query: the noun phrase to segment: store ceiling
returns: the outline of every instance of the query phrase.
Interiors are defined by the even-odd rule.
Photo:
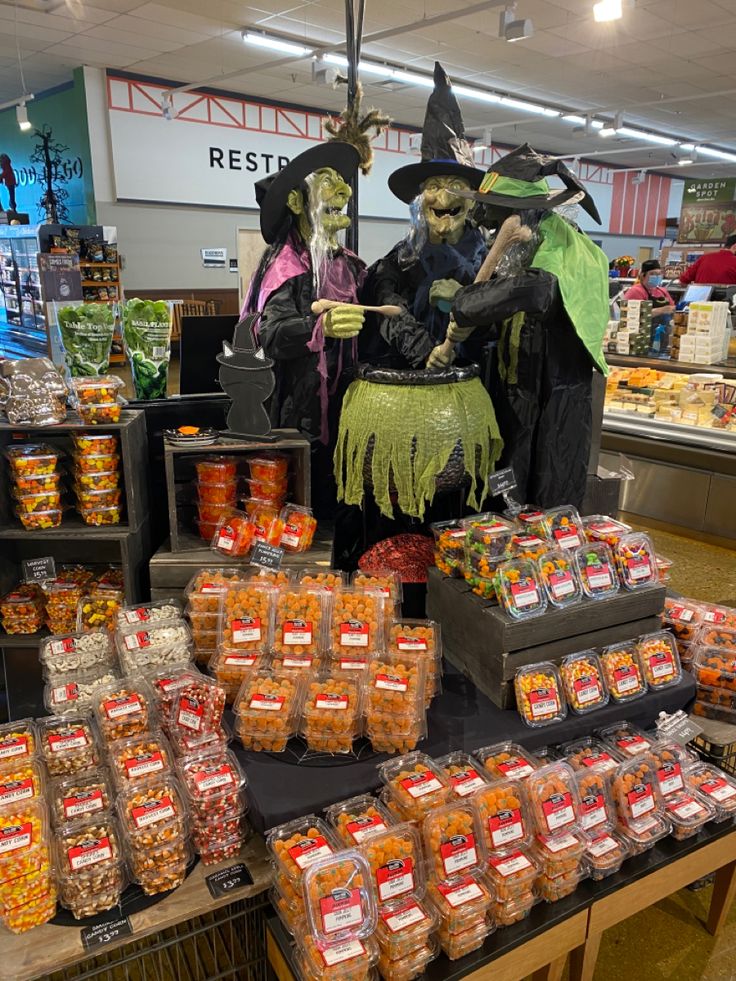
[[[736,0],[637,0],[618,22],[599,24],[592,19],[592,0],[518,0],[517,16],[533,19],[535,36],[514,44],[498,39],[499,7],[432,27],[419,26],[378,43],[366,43],[362,56],[428,73],[438,58],[455,80],[567,108],[612,116],[623,111],[624,123],[736,151],[734,51],[736,47]],[[80,64],[114,68],[218,87],[219,77],[241,70],[245,73],[219,81],[222,89],[329,109],[340,109],[345,93],[312,82],[310,61],[304,60],[276,67],[264,67],[281,56],[242,44],[240,29],[249,27],[318,43],[339,43],[343,37],[344,8],[340,0],[253,0],[258,6],[226,0],[162,0],[147,3],[138,0],[19,0],[18,4],[0,3],[0,102],[21,94],[16,44],[20,51],[28,90],[37,92],[70,79],[70,69]],[[493,141],[512,145],[527,140],[538,147],[559,154],[591,155],[627,167],[663,166],[675,163],[671,149],[643,146],[635,141],[575,132],[573,124],[463,99],[466,127],[492,126]],[[474,0],[367,0],[365,35],[474,5]],[[376,84],[366,76],[366,102],[380,106],[401,124],[422,125],[427,89]],[[671,171],[682,176],[720,176],[736,171],[736,165],[715,166],[709,161]]]

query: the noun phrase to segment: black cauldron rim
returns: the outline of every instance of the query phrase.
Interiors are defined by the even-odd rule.
[[[444,385],[468,381],[480,376],[480,367],[474,363],[463,366],[452,366],[439,370],[417,369],[404,369],[376,366],[364,363],[357,366],[356,376],[358,380],[387,385],[428,386]]]

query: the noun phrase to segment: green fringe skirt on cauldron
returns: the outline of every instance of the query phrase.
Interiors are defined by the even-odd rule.
[[[406,514],[421,519],[439,488],[450,490],[468,484],[467,504],[477,510],[486,492],[487,479],[494,469],[503,446],[490,397],[478,377],[467,377],[461,381],[429,382],[429,374],[422,384],[375,383],[365,376],[353,382],[346,393],[342,408],[334,460],[339,500],[354,505],[362,505],[366,485],[371,488],[381,512],[390,517],[394,512],[394,503]]]

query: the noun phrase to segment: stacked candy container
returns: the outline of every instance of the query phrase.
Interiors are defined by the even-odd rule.
[[[546,536],[557,547],[567,550],[573,550],[578,548],[587,540],[582,520],[577,510],[571,506],[562,506],[546,512],[544,516],[542,525]]]
[[[32,584],[19,584],[10,592],[4,595],[0,600],[0,619],[4,631],[8,634],[33,634],[42,629],[44,622],[44,607],[42,595],[39,589]]]
[[[471,796],[488,784],[489,780],[482,767],[468,754],[458,751],[454,751],[435,761],[451,784],[455,798],[462,800]]]
[[[647,735],[644,731],[631,723],[624,722],[605,727],[600,730],[599,734],[602,741],[610,746],[625,759],[637,756],[641,753],[648,753],[656,740]]]
[[[284,456],[274,455],[248,457],[246,461],[249,469],[249,477],[241,479],[241,488],[246,498],[261,501],[272,506],[277,510],[281,509],[285,503],[288,490],[288,459]]]
[[[577,772],[592,768],[597,768],[609,774],[615,769],[623,759],[623,754],[592,736],[584,736],[564,744],[560,748],[567,763]]]
[[[449,882],[433,879],[428,882],[427,899],[436,913],[439,923],[437,935],[443,951],[449,960],[456,960],[475,950],[481,946],[491,931],[493,919],[489,912],[493,908],[492,893],[484,876],[476,870]]]
[[[480,762],[493,779],[505,778],[517,780],[527,779],[540,765],[538,759],[518,745],[510,741],[506,741],[476,750],[474,755]]]
[[[482,838],[489,857],[487,872],[495,892],[495,899],[491,907],[494,921],[500,925],[509,925],[522,919],[527,915],[535,900],[532,889],[537,871],[536,864],[529,847],[533,832],[530,804],[525,785],[522,781],[504,778],[495,781],[475,794],[472,803],[482,830]]]
[[[465,564],[465,532],[459,520],[432,523],[431,527],[435,542],[435,563],[437,567],[444,575],[449,576],[463,577]]]
[[[347,847],[353,847],[361,844],[370,837],[384,831],[393,824],[394,820],[387,808],[378,800],[370,795],[361,795],[332,805],[326,811],[327,820]]]
[[[358,678],[338,671],[320,671],[316,679],[306,682],[306,692],[298,731],[311,751],[333,754],[346,754],[352,751],[354,739],[360,735],[362,730],[362,686]]]
[[[417,654],[425,660],[426,666],[425,700],[428,707],[433,698],[441,692],[442,662],[442,647],[440,626],[436,621],[404,618],[400,620],[392,620],[388,629],[387,646],[388,652],[397,656],[410,652]]]
[[[706,822],[714,820],[716,811],[712,804],[700,794],[692,792],[685,784],[685,773],[688,767],[693,765],[697,759],[676,743],[656,742],[651,748],[650,753],[656,764],[657,779],[667,816],[672,825],[672,835],[678,840],[683,840],[697,833]]]
[[[565,762],[553,762],[537,770],[529,779],[527,783],[537,834],[534,846],[534,854],[541,870],[535,885],[538,895],[548,902],[553,902],[573,892],[583,875],[582,857],[585,849],[585,840],[581,834],[581,808],[574,770]]]
[[[547,608],[547,595],[538,575],[536,564],[524,557],[506,561],[499,565],[495,575],[495,583],[499,602],[503,610],[514,619],[525,619],[542,614]]]
[[[452,795],[452,787],[442,770],[430,757],[420,752],[413,752],[404,756],[387,761],[379,766],[379,774],[388,791],[388,797],[393,802],[404,821],[422,822],[432,810],[448,802]]]
[[[77,409],[85,425],[112,424],[119,422],[122,407],[126,402],[119,394],[120,389],[124,388],[124,381],[115,375],[78,377],[71,379],[77,403]]]
[[[111,588],[102,588],[98,585],[91,584],[90,588],[91,592],[86,593],[79,601],[77,608],[77,616],[76,629],[80,632],[89,632],[103,630],[114,631],[116,623],[117,614],[123,602],[123,595],[122,590]]]
[[[40,799],[28,799],[0,807],[0,921],[14,933],[20,933],[47,922],[55,915],[57,894],[50,853],[51,839],[46,806]]]
[[[230,507],[225,507],[220,518],[215,525],[210,547],[216,554],[231,557],[246,558],[249,554],[255,540],[257,528],[249,514]],[[200,523],[200,534],[204,535],[204,527],[209,528],[209,524]]]
[[[73,433],[71,437],[74,445],[72,471],[78,510],[83,521],[91,526],[118,524],[121,518],[122,506],[121,491],[118,486],[120,457],[118,451],[118,436],[111,434],[87,433]],[[81,478],[96,478],[101,477],[94,487],[95,480]],[[113,478],[114,474],[114,486],[109,486]]]
[[[191,855],[189,842],[185,807],[178,781],[169,775],[142,780],[120,795],[117,801],[120,823],[127,842],[130,870],[147,895],[152,895],[175,888],[183,882]]]
[[[334,832],[322,819],[310,814],[272,829],[265,838],[274,874],[274,885],[272,897],[276,909],[289,932],[295,935],[302,928],[306,915],[306,908],[302,888],[304,874],[311,865],[340,851],[340,842]]]
[[[659,582],[659,574],[654,546],[650,538],[645,534],[637,532],[632,532],[621,537],[613,549],[620,580],[625,589],[632,591]]]
[[[613,776],[612,790],[617,810],[619,827],[630,848],[632,855],[645,851],[670,832],[672,826],[666,815],[657,777],[657,763],[651,753],[644,751],[638,753],[635,757],[620,764]]]
[[[695,714],[721,721],[730,722],[736,717],[736,651],[726,647],[703,646],[695,643],[696,652],[692,661],[691,670],[697,684],[697,699],[693,710]]]
[[[76,582],[57,579],[43,584],[46,620],[46,625],[52,634],[66,634],[75,631],[76,627],[78,605],[84,594],[86,583],[82,580]]]
[[[285,676],[280,678],[271,671],[255,670],[246,677],[232,707],[235,717],[235,732],[244,747],[255,751],[284,752],[288,742],[297,732],[305,691],[306,678],[299,676]]]
[[[196,660],[199,665],[208,664],[217,649],[220,595],[231,585],[243,580],[244,574],[240,571],[219,567],[221,568],[204,568],[195,573],[185,589],[186,605],[184,612],[190,624]]]
[[[369,661],[365,680],[365,732],[376,752],[410,752],[426,732],[425,663],[424,658],[417,654],[407,652],[402,655],[377,655]]]
[[[687,768],[685,775],[686,789],[691,792],[700,795],[700,799],[704,799],[714,808],[715,812],[713,820],[719,823],[727,821],[733,821],[736,816],[736,779],[710,764],[703,762],[698,762]]]
[[[324,637],[330,594],[321,588],[306,586],[290,586],[279,591],[276,598],[275,621],[272,645],[274,664],[284,668],[317,667],[325,646]]]
[[[600,880],[617,871],[629,853],[629,847],[623,836],[615,831],[616,811],[610,788],[610,772],[605,763],[595,763],[591,766],[585,765],[575,773],[580,802],[580,821],[585,845],[584,862],[587,873],[593,880]]]
[[[58,449],[46,444],[21,444],[5,447],[4,454],[8,462],[12,493],[17,502],[15,511],[24,528],[31,530],[47,529],[60,525],[63,511],[59,462],[63,455]]]
[[[195,486],[198,515],[198,527],[201,537],[209,542],[213,539],[216,527],[226,512],[235,507],[237,496],[237,466],[235,457],[219,456],[205,457],[195,464],[197,475]]]
[[[637,643],[637,649],[644,676],[651,690],[659,690],[678,684],[682,677],[682,671],[674,638],[667,630],[641,636]]]
[[[278,520],[273,531],[273,535],[277,543],[288,552],[299,553],[306,551],[311,547],[317,526],[317,522],[311,508],[289,503],[280,512]]]
[[[495,581],[496,571],[499,565],[514,554],[513,540],[518,531],[513,523],[493,513],[489,513],[470,517],[460,522],[465,534],[464,575],[466,580],[476,594],[488,599],[494,599],[496,594]]]
[[[82,818],[56,828],[56,864],[60,901],[78,919],[95,915],[118,905],[123,890],[127,883],[124,859],[117,822],[109,812],[103,812],[97,815]]]
[[[596,653],[591,650],[569,655],[563,659],[560,671],[568,704],[575,714],[584,715],[608,704],[609,697],[600,661]]]
[[[583,595],[582,588],[570,551],[560,548],[556,548],[543,552],[538,561],[539,576],[544,587],[549,601],[554,607],[563,608],[580,601]]]
[[[604,599],[616,594],[619,590],[619,582],[613,555],[607,544],[599,542],[595,542],[582,546],[573,552],[576,567],[585,595],[592,599]]]
[[[622,642],[604,648],[601,655],[601,661],[603,672],[610,695],[618,703],[627,702],[642,697],[647,691],[647,683],[642,672],[635,643]]]
[[[705,612],[701,606],[694,601],[667,597],[662,618],[663,626],[674,635],[682,667],[690,666],[695,650],[693,643],[700,626],[704,620]]]
[[[253,670],[266,667],[268,654],[272,643],[275,606],[275,589],[266,583],[254,582],[242,582],[234,585],[230,584],[219,592],[219,613],[204,612],[191,613],[190,618],[196,618],[206,626],[213,624],[217,630],[217,649],[210,661],[210,669],[225,692],[228,703],[233,702],[243,682]]]
[[[376,590],[380,592],[383,597],[383,612],[385,620],[384,632],[387,637],[390,623],[393,619],[400,616],[403,593],[402,581],[398,572],[387,568],[372,568],[370,572],[358,570],[353,574],[351,585],[356,588]]]
[[[583,525],[588,542],[602,542],[614,549],[622,537],[628,534],[632,531],[631,527],[607,515],[591,515],[583,518]]]
[[[348,589],[337,589],[332,595],[332,606],[329,646],[333,660],[340,665],[348,661],[357,663],[361,661],[365,665],[380,652],[385,649],[384,628],[384,596],[379,589],[353,586]]]
[[[234,856],[240,851],[246,839],[247,829],[246,821],[247,803],[244,789],[247,782],[242,769],[232,751],[216,748],[179,759],[178,772],[188,806],[193,843],[204,864],[212,864]]]

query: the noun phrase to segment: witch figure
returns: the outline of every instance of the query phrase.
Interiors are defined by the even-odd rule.
[[[464,199],[479,202],[475,218],[489,229],[498,229],[506,218],[515,213],[532,231],[529,241],[512,246],[491,280],[465,287],[455,295],[448,337],[456,343],[466,343],[473,329],[497,340],[488,386],[505,444],[500,466],[513,466],[520,501],[547,508],[567,503],[580,507],[584,499],[592,433],[592,372],[608,373],[602,347],[608,316],[608,261],[603,252],[574,223],[552,209],[577,202],[600,225],[598,210],[586,189],[560,160],[539,155],[526,143],[495,162],[476,191],[460,192]],[[565,187],[551,190],[546,179],[555,174]]]
[[[251,283],[244,309],[247,314],[259,312],[258,337],[265,353],[274,363],[275,387],[269,409],[273,427],[297,429],[310,441],[312,449],[313,503],[318,517],[328,517],[332,510],[332,451],[342,393],[348,382],[355,358],[354,341],[363,325],[363,311],[355,305],[365,274],[365,263],[339,243],[339,233],[350,225],[350,219],[344,212],[351,195],[350,182],[357,172],[361,156],[354,145],[331,139],[302,152],[276,174],[255,183],[262,235],[268,244]],[[317,299],[339,300],[339,305],[319,316],[312,314],[311,305]]]
[[[484,235],[467,221],[473,203],[457,193],[478,188],[485,173],[474,166],[471,148],[465,137],[462,115],[447,75],[439,63],[435,63],[433,91],[428,100],[422,135],[420,162],[403,166],[390,175],[388,185],[395,196],[410,206],[411,227],[408,235],[370,268],[363,293],[366,303],[399,305],[404,311],[400,317],[379,319],[378,330],[366,331],[360,340],[361,361],[397,367],[423,368],[430,358],[430,367],[445,367],[450,359],[433,350],[445,339],[452,299],[461,286],[472,283],[487,251]]]

